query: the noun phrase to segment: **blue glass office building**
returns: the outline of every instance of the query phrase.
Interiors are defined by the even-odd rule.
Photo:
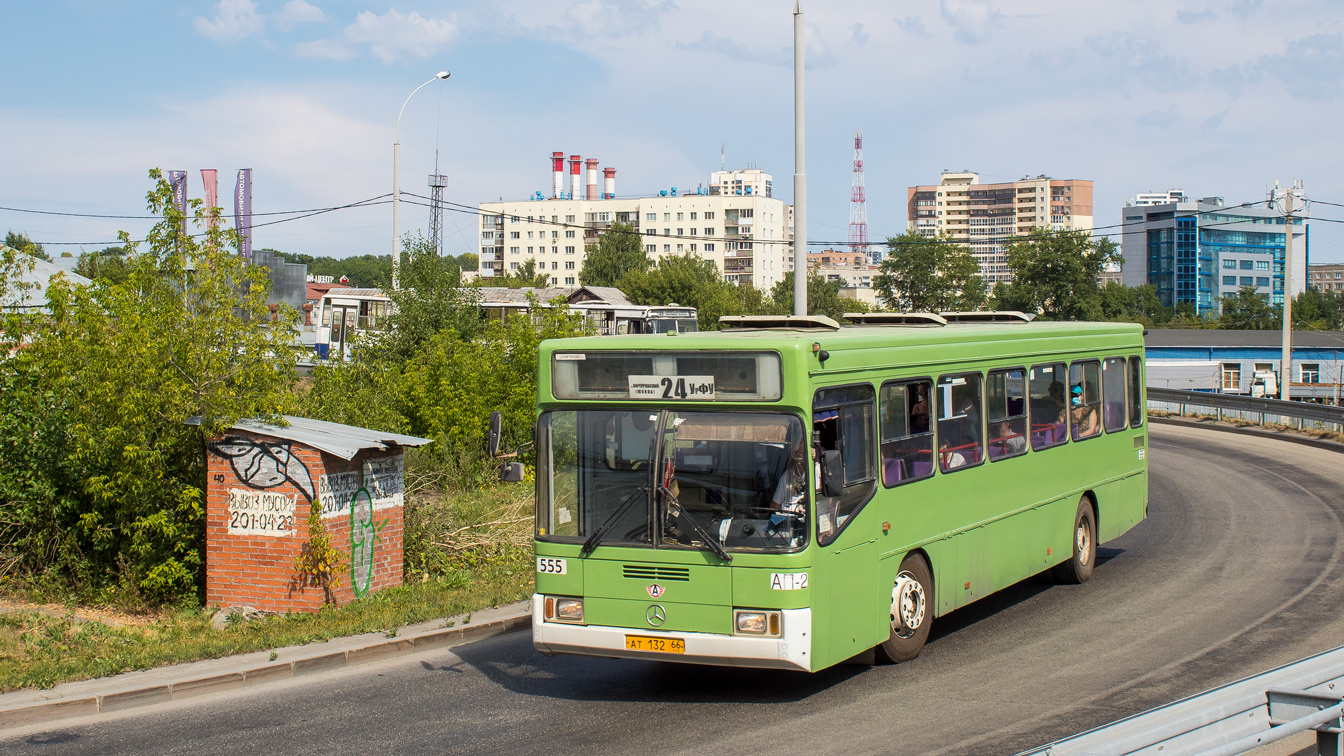
[[[1181,303],[1192,303],[1199,314],[1219,313],[1221,296],[1234,294],[1243,286],[1252,285],[1275,305],[1282,305],[1284,290],[1284,219],[1280,212],[1261,203],[1254,206],[1227,206],[1219,196],[1196,200],[1147,205],[1128,204],[1122,211],[1123,282],[1130,286],[1153,284],[1163,305],[1174,307]],[[1294,229],[1293,294],[1304,291],[1309,256],[1307,227],[1302,218],[1295,219]]]

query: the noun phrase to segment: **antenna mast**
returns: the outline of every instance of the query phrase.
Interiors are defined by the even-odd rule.
[[[442,195],[443,189],[446,185],[446,176],[438,173],[438,154],[436,149],[435,173],[429,176],[428,184],[432,191],[431,198],[431,212],[429,230],[429,240],[436,255],[442,256],[442,216],[443,202]]]
[[[866,201],[862,152],[863,138],[861,130],[856,130],[854,141],[854,152],[849,231],[849,246],[852,253],[863,254],[866,263],[876,263],[875,255],[870,255],[866,217]]]

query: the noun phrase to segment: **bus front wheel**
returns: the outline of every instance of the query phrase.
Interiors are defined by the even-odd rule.
[[[1095,517],[1090,499],[1085,496],[1080,500],[1076,513],[1073,534],[1073,546],[1071,558],[1055,567],[1053,573],[1056,582],[1070,584],[1080,584],[1087,581],[1091,576],[1097,556],[1097,531]]]
[[[929,637],[934,611],[933,581],[929,566],[921,555],[908,555],[901,563],[891,593],[889,638],[877,647],[880,656],[889,662],[898,663],[916,658]]]

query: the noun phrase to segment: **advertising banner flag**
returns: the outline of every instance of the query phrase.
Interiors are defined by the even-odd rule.
[[[251,199],[251,169],[239,169],[234,195],[235,227],[241,238],[240,255],[249,262],[251,261],[252,242],[251,223],[252,206]]]
[[[210,230],[214,230],[217,225],[217,221],[213,211],[217,206],[217,169],[201,169],[201,172],[205,189],[204,196],[207,207],[207,212],[208,222]]]
[[[184,236],[187,231],[187,222],[186,218],[187,202],[187,170],[169,170],[168,174],[173,204],[183,216],[181,223],[181,232]]]

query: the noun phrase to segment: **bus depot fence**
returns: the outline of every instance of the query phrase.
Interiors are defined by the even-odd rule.
[[[1193,413],[1215,416],[1220,420],[1239,420],[1261,425],[1274,424],[1293,426],[1297,428],[1344,432],[1344,407],[1310,402],[1287,401],[1233,394],[1225,394],[1150,387],[1147,390],[1148,408],[1182,415]]]
[[[1022,753],[1017,756],[1099,756],[1142,753],[1166,756],[1225,756],[1247,753],[1262,746],[1308,730],[1315,730],[1317,754],[1342,755],[1344,740],[1344,647],[1340,647],[1047,745]]]

